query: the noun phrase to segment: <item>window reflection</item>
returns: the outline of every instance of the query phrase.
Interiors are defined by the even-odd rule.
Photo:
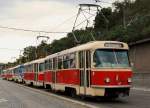
[[[102,67],[129,67],[130,65],[129,66],[128,55],[128,51],[126,50],[110,49],[99,49],[95,51],[94,56],[95,67],[97,68]]]

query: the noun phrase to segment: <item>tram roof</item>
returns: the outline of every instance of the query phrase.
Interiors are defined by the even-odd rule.
[[[65,54],[72,53],[78,51],[86,50],[90,50],[94,49],[92,50],[99,49],[124,49],[128,50],[129,48],[127,44],[122,42],[116,41],[91,41],[93,42],[88,42],[88,43],[77,46],[69,49],[64,50],[60,52],[47,56],[46,59],[52,58],[56,56],[60,56]],[[124,47],[120,47],[120,48],[112,46],[106,47],[105,44],[122,44],[123,46]]]
[[[41,63],[45,61],[45,58],[41,58],[41,59],[34,60],[26,63],[24,64],[25,66],[28,65],[36,63]]]
[[[13,69],[16,68],[20,67],[22,65],[18,65],[14,67],[13,68]]]

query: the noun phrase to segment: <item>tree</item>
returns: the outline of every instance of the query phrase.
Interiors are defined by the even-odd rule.
[[[50,51],[48,44],[44,41],[42,41],[40,45],[37,46],[36,51],[37,58],[42,58],[46,56],[46,54],[47,56]]]
[[[35,59],[36,59],[36,47],[32,46],[31,46],[24,48],[23,56],[25,57],[22,59],[25,59],[26,57],[26,61],[31,61]]]

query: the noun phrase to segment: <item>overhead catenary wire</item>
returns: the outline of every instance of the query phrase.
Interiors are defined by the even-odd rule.
[[[26,29],[13,27],[4,26],[0,25],[0,28],[5,29],[15,30],[18,31],[31,32],[44,33],[63,33],[61,34],[65,33],[63,34],[68,33],[70,32],[67,31],[60,32],[58,31],[59,32],[49,31],[45,31],[41,30],[40,32],[40,30],[36,30]],[[57,25],[53,28],[51,29],[53,30],[61,26],[67,22],[75,17],[77,15],[74,15],[70,17],[59,24]]]
[[[112,4],[112,3],[100,0],[95,0],[95,2],[99,2],[108,4]]]
[[[73,19],[76,19],[74,18],[76,15],[76,14],[72,16],[65,20],[59,24],[57,25],[53,28],[50,30],[53,30],[57,28],[58,29],[59,28],[67,22],[68,22]]]
[[[0,48],[0,50],[6,50],[17,51],[21,51],[21,49],[17,49],[5,48]]]
[[[0,25],[0,28],[4,29],[8,29],[18,31],[30,32],[39,33],[57,33],[64,34],[62,33],[66,34],[64,33],[70,33],[65,31],[60,32],[58,31],[59,32],[55,31],[57,32],[50,31],[46,31],[40,30],[42,31],[37,30],[25,29],[13,27],[4,26]]]

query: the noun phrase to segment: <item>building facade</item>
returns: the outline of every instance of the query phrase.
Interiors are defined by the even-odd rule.
[[[131,63],[133,67],[134,74],[133,81],[133,85],[137,87],[139,87],[150,88],[150,39],[143,39],[145,40],[141,40],[134,43],[129,44],[130,46],[130,52],[129,52]]]

